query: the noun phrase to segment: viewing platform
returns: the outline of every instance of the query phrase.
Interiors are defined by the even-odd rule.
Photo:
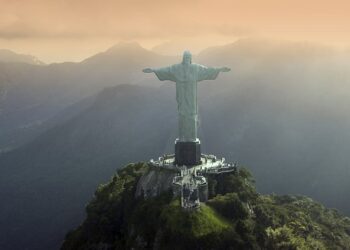
[[[200,206],[200,202],[206,202],[208,199],[208,183],[206,177],[208,175],[225,173],[237,171],[237,165],[233,163],[226,163],[224,158],[219,159],[213,155],[209,155],[201,154],[200,160],[200,164],[188,166],[176,164],[175,154],[170,154],[168,155],[164,155],[160,157],[156,161],[152,159],[148,163],[157,168],[163,168],[177,172],[173,179],[173,191],[175,195],[181,197],[181,206],[186,210],[198,209]]]

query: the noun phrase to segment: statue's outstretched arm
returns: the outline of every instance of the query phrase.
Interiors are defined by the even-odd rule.
[[[209,67],[201,65],[198,65],[198,76],[197,80],[199,81],[208,80],[215,80],[221,71],[222,72],[227,72],[231,70],[230,68],[226,67],[218,67],[220,68],[214,67]]]
[[[159,80],[162,81],[167,80],[176,82],[176,77],[173,71],[172,70],[171,65],[170,67],[156,68],[147,68],[143,69],[143,72],[146,73],[155,73]]]

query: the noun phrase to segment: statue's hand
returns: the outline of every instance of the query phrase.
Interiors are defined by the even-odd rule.
[[[231,69],[227,67],[222,67],[221,70],[223,72],[227,72],[231,71]]]
[[[151,73],[154,71],[150,68],[146,68],[142,70],[144,71],[142,72],[147,73]]]

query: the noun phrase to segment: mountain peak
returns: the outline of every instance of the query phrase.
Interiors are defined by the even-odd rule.
[[[113,52],[123,50],[142,50],[147,51],[146,49],[141,46],[138,42],[128,42],[122,41],[109,48],[106,52]]]
[[[102,61],[106,61],[114,60],[115,62],[119,61],[130,60],[130,58],[139,58],[144,56],[148,57],[156,55],[155,53],[142,47],[139,43],[135,42],[119,42],[119,43],[111,47],[105,51],[92,56],[84,60],[83,62],[86,62],[96,64],[100,64],[102,59]],[[144,61],[148,61],[145,59],[141,60]]]

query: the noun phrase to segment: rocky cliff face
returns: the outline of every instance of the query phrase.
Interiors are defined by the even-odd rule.
[[[165,170],[161,171],[160,169],[152,169],[145,174],[141,176],[137,184],[135,196],[138,197],[142,196],[146,198],[156,197],[157,196],[172,189],[172,185],[173,179],[175,175],[175,172]]]
[[[87,218],[78,228],[68,233],[61,249],[203,249],[350,249],[350,219],[339,214],[336,210],[328,209],[309,198],[301,196],[291,196],[261,195],[256,192],[251,175],[246,169],[241,168],[234,172],[216,175],[208,178],[209,200],[197,210],[191,212],[185,211],[181,208],[179,200],[169,189],[174,173],[169,170],[153,168],[144,163],[130,164],[118,172],[109,183],[100,186],[97,190],[93,199],[86,208]],[[141,195],[144,191],[149,195]]]

